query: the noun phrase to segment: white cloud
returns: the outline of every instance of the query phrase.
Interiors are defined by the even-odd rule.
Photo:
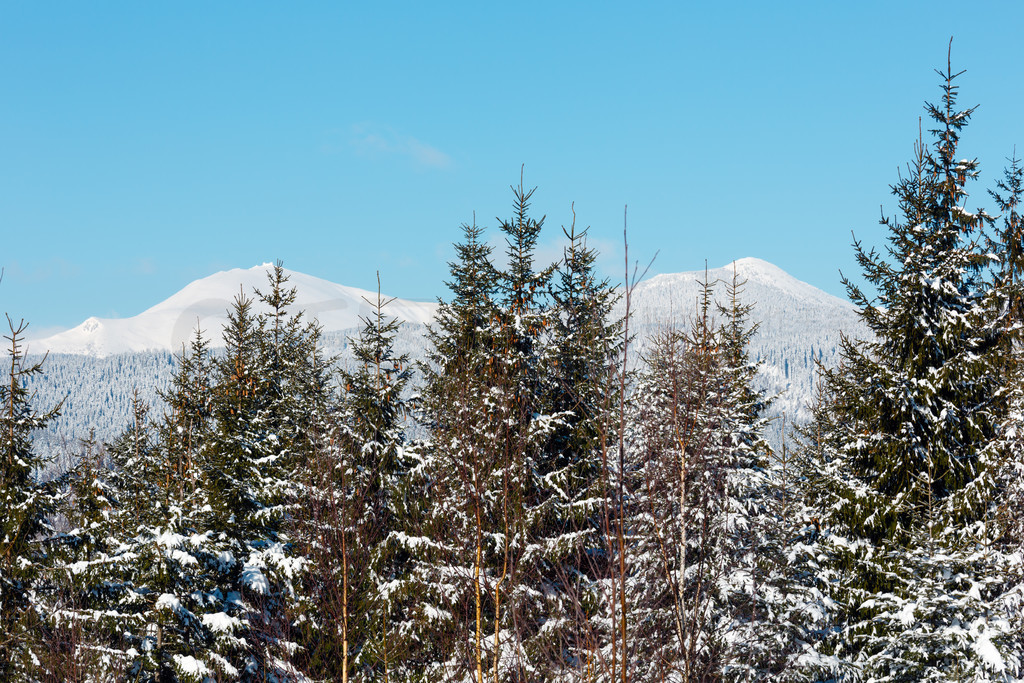
[[[438,149],[411,136],[405,135],[388,126],[373,124],[358,124],[353,126],[351,144],[359,154],[369,157],[388,155],[406,157],[418,166],[436,169],[447,169],[452,167],[453,162],[450,156]]]

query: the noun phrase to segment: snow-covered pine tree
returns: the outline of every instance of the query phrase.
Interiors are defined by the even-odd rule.
[[[546,342],[543,358],[546,413],[560,416],[539,458],[548,500],[543,511],[540,531],[547,554],[539,568],[547,600],[544,635],[552,675],[565,679],[586,675],[588,662],[593,669],[602,643],[609,635],[602,611],[600,581],[608,574],[610,553],[603,525],[603,501],[606,494],[602,453],[614,440],[613,414],[618,398],[613,369],[621,351],[622,323],[611,320],[611,310],[618,297],[614,289],[594,272],[597,251],[586,244],[587,230],[577,231],[575,221],[563,231],[568,241],[552,290],[553,310],[550,339]]]
[[[492,403],[496,408],[486,428],[500,438],[500,478],[491,496],[502,503],[499,527],[494,528],[498,565],[494,566],[494,666],[503,677],[520,680],[556,675],[545,669],[550,655],[568,646],[564,639],[565,601],[571,599],[556,573],[569,544],[569,538],[551,525],[553,512],[557,515],[562,492],[558,490],[557,479],[564,467],[558,449],[549,445],[554,432],[572,415],[570,411],[555,412],[545,399],[550,383],[544,361],[556,312],[546,294],[555,271],[554,264],[538,270],[535,261],[536,245],[545,220],[529,216],[530,201],[536,188],[526,191],[521,181],[513,190],[513,216],[498,225],[505,238],[508,267],[497,272],[493,346]]]
[[[38,580],[50,561],[43,542],[51,532],[49,517],[55,508],[55,494],[51,486],[37,481],[36,476],[45,464],[42,457],[33,450],[31,436],[33,431],[44,428],[60,409],[59,405],[44,413],[34,410],[26,384],[31,377],[42,373],[43,361],[27,363],[22,339],[27,325],[22,321],[16,326],[8,315],[9,334],[3,336],[8,341],[9,365],[5,380],[0,386],[0,680],[33,680],[33,670],[39,661],[40,636],[45,617],[36,596]]]
[[[409,471],[414,463],[405,452],[405,419],[407,411],[403,394],[411,376],[409,357],[394,353],[394,340],[401,322],[384,314],[389,301],[381,297],[379,289],[376,301],[367,301],[373,311],[363,318],[361,334],[350,341],[357,368],[340,374],[344,389],[338,417],[338,464],[346,476],[335,480],[339,496],[347,497],[345,509],[351,512],[343,522],[347,540],[350,607],[350,642],[351,662],[360,680],[408,680],[418,674],[408,663],[412,614],[419,599],[411,571],[422,492],[410,490]]]
[[[772,399],[753,387],[758,365],[749,358],[748,347],[759,326],[749,320],[756,304],[742,300],[744,284],[734,267],[732,278],[724,282],[725,303],[716,304],[721,320],[716,332],[722,398],[719,421],[713,441],[721,441],[724,495],[722,549],[725,568],[718,592],[723,605],[719,626],[724,632],[723,677],[730,681],[783,680],[791,668],[802,631],[802,619],[793,613],[810,596],[793,584],[791,572],[803,549],[798,546],[800,520],[797,497],[786,452],[774,453],[764,437],[769,421],[763,416]]]
[[[719,555],[722,474],[714,461],[712,431],[720,409],[716,372],[718,362],[713,333],[711,283],[702,282],[701,297],[688,334],[674,328],[663,329],[652,338],[632,396],[626,434],[628,447],[624,470],[629,535],[624,551],[628,553],[632,571],[627,578],[629,637],[627,658],[631,680],[654,681],[675,678],[688,681],[720,676],[724,634],[717,632],[717,586],[724,574]]]
[[[1015,153],[1009,160],[1009,164],[1004,170],[1004,177],[997,182],[997,189],[988,191],[1001,214],[1001,222],[993,239],[989,240],[989,250],[999,259],[994,286],[1002,296],[1002,303],[1008,310],[1007,327],[1012,329],[1018,326],[1024,326],[1024,216],[1020,215],[1024,207],[1024,168]],[[1007,334],[1005,344],[1019,340],[1019,334]]]
[[[230,680],[289,675],[294,670],[289,660],[294,649],[292,616],[297,602],[296,582],[305,565],[289,538],[287,521],[299,492],[299,466],[313,454],[313,435],[326,411],[324,372],[328,366],[319,353],[319,328],[290,311],[296,290],[287,287],[287,276],[279,262],[268,275],[269,291],[258,298],[270,311],[259,316],[252,311],[252,301],[243,295],[237,296],[224,331],[225,355],[213,361],[211,430],[198,455],[201,480],[209,506],[200,521],[201,528],[210,535],[219,562],[215,605],[206,619],[215,637],[214,671]]]
[[[757,328],[748,321],[752,305],[742,302],[742,283],[736,275],[725,284],[725,304],[717,306],[721,322],[712,317],[714,283],[704,281],[688,334],[669,328],[654,339],[633,394],[628,430],[630,448],[626,471],[632,534],[628,543],[634,572],[630,578],[633,667],[637,680],[760,680],[777,677],[785,670],[792,637],[784,619],[793,602],[780,588],[787,579],[781,575],[786,550],[770,517],[778,512],[774,485],[768,469],[771,452],[763,434],[768,422],[761,416],[769,400],[752,386],[757,367],[747,357],[747,345]]]
[[[431,430],[431,443],[424,453],[432,501],[430,524],[440,535],[424,550],[431,555],[435,581],[425,589],[436,599],[430,617],[451,624],[441,660],[448,675],[467,678],[530,679],[543,677],[553,641],[546,637],[548,599],[559,549],[547,543],[549,514],[554,510],[555,491],[549,478],[557,463],[545,460],[545,446],[561,417],[547,412],[543,356],[553,314],[544,295],[555,268],[534,269],[534,254],[542,223],[528,216],[531,192],[520,186],[514,189],[514,215],[500,225],[506,238],[508,267],[497,271],[489,260],[490,249],[479,242],[480,229],[465,227],[466,242],[457,246],[459,261],[452,266],[454,299],[441,307],[429,336],[433,346],[425,373],[424,418]]]
[[[956,110],[956,75],[948,68],[942,75],[942,103],[927,106],[935,142],[930,150],[919,141],[910,171],[893,188],[902,217],[881,219],[888,232],[887,256],[854,244],[865,280],[877,294],[866,292],[849,280],[843,280],[873,338],[842,341],[842,365],[822,374],[830,401],[819,441],[818,506],[824,527],[819,550],[827,559],[828,571],[839,580],[832,595],[838,605],[833,631],[819,645],[818,654],[835,658],[837,673],[880,681],[969,680],[1014,680],[1022,671],[1020,623],[1010,620],[1004,601],[1007,557],[993,543],[997,489],[997,426],[1000,385],[998,325],[993,323],[980,272],[990,262],[977,246],[979,231],[990,219],[984,212],[966,210],[967,182],[977,177],[977,162],[957,157],[959,137],[973,110]]]
[[[207,498],[205,489],[199,485],[197,459],[210,417],[210,361],[207,345],[198,329],[188,350],[182,349],[170,389],[162,395],[166,407],[164,416],[155,426],[150,423],[145,406],[135,400],[131,424],[107,449],[112,467],[113,494],[118,503],[111,515],[111,538],[121,539],[105,564],[107,585],[113,590],[106,614],[118,621],[124,671],[135,681],[200,681],[218,669],[217,655],[211,652],[215,629],[221,618],[217,584],[219,560],[212,532],[205,528]]]
[[[496,429],[504,413],[498,414],[502,401],[496,401],[494,335],[496,273],[490,260],[491,248],[481,239],[483,230],[474,224],[462,226],[464,241],[455,245],[457,259],[450,264],[452,300],[439,302],[438,311],[426,334],[431,347],[422,370],[424,377],[420,419],[430,430],[429,442],[416,445],[430,500],[416,553],[415,575],[422,600],[415,612],[416,621],[412,639],[418,644],[415,655],[427,677],[481,681],[490,668],[488,655],[493,611],[490,598],[492,577],[489,573],[497,547],[496,530],[500,528],[502,501],[489,493],[496,475],[500,487],[501,432]]]
[[[112,574],[109,565],[110,549],[120,545],[116,535],[111,534],[110,516],[116,503],[110,483],[103,446],[96,441],[94,430],[82,441],[75,468],[54,480],[61,492],[55,518],[67,530],[51,537],[48,542],[52,569],[46,591],[40,591],[49,617],[46,631],[46,652],[41,661],[40,671],[53,680],[81,680],[87,671],[98,680],[122,668],[120,658],[110,656],[117,651],[107,648],[116,630],[116,622],[106,610],[110,596],[118,590],[116,583],[108,579]]]
[[[635,388],[628,423],[628,452],[625,472],[630,536],[626,546],[633,572],[628,578],[631,676],[637,680],[660,680],[667,676],[692,681],[721,675],[724,648],[718,588],[726,573],[722,555],[724,489],[724,471],[719,458],[722,444],[716,431],[723,408],[721,361],[712,318],[712,283],[702,281],[700,298],[688,334],[670,327],[655,335]]]
[[[989,250],[1000,259],[995,275],[993,300],[996,317],[1004,320],[1005,335],[1001,344],[1004,411],[1000,431],[1002,437],[999,487],[1002,493],[1001,508],[995,521],[1003,535],[998,544],[1002,552],[1024,557],[1024,437],[1024,217],[1021,213],[1024,196],[1024,167],[1014,153],[996,190],[989,192],[1002,214],[994,239],[990,241]],[[1024,622],[1024,558],[1013,566],[1008,567],[1006,603],[1017,623]]]

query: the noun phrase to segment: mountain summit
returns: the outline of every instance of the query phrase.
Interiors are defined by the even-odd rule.
[[[643,355],[648,335],[673,327],[688,331],[690,321],[697,312],[701,280],[711,284],[715,300],[726,306],[726,284],[732,280],[734,270],[739,281],[743,283],[740,302],[752,305],[749,321],[759,326],[750,343],[749,357],[760,364],[756,386],[777,397],[770,413],[772,417],[786,415],[789,421],[801,421],[809,416],[809,404],[813,395],[817,362],[829,367],[839,362],[839,343],[841,333],[863,337],[868,333],[852,304],[795,278],[780,268],[764,260],[747,257],[718,268],[654,276],[638,284],[633,293],[633,314],[630,326],[636,334],[635,355]],[[617,314],[622,314],[621,301]]]
[[[72,330],[30,343],[33,354],[48,350],[53,353],[46,365],[46,375],[32,384],[42,406],[66,399],[64,410],[47,435],[54,448],[82,436],[82,425],[96,426],[98,439],[113,439],[129,420],[133,387],[152,406],[159,405],[158,389],[166,389],[173,365],[169,357],[188,341],[198,323],[215,346],[220,344],[226,311],[240,291],[251,297],[254,288],[265,288],[268,265],[229,270],[193,282],[173,296],[134,317],[121,319],[90,318]],[[753,305],[750,320],[761,325],[750,343],[750,358],[760,364],[756,385],[777,397],[770,414],[798,422],[806,418],[813,390],[816,361],[830,367],[838,361],[840,334],[864,335],[864,328],[851,304],[798,280],[773,264],[754,258],[743,258],[719,268],[659,275],[640,282],[633,294],[631,365],[644,355],[647,336],[672,327],[686,331],[697,306],[700,279],[712,282],[720,302],[734,270],[745,283],[742,300]],[[361,326],[357,318],[370,312],[365,299],[376,300],[376,293],[337,284],[297,272],[287,271],[297,291],[297,307],[324,326],[326,348],[351,363],[345,340]],[[426,351],[421,324],[431,321],[437,304],[395,299],[385,311],[410,323],[399,337],[402,352],[421,359]],[[772,429],[776,443],[781,436],[782,420],[775,420]],[[614,314],[622,316],[622,301]]]
[[[220,332],[227,321],[226,312],[240,293],[253,298],[254,289],[266,290],[267,286],[266,274],[272,267],[271,263],[245,269],[235,269],[219,272],[191,283],[164,301],[133,317],[120,319],[104,319],[91,317],[78,326],[53,336],[32,342],[32,350],[99,357],[143,351],[178,351],[190,338],[198,324],[214,346],[221,345]],[[307,318],[316,318],[327,332],[354,328],[360,325],[359,317],[370,312],[368,301],[375,301],[378,293],[333,283],[329,281],[286,269],[290,284],[298,290],[294,309],[304,311]],[[386,313],[407,322],[424,323],[432,319],[437,304],[396,299],[387,305]]]

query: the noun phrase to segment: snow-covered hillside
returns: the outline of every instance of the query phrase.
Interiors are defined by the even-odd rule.
[[[103,358],[117,354],[147,351],[179,351],[190,338],[198,323],[215,346],[220,343],[220,332],[226,322],[226,312],[240,292],[252,298],[254,289],[267,290],[267,271],[272,268],[271,263],[251,268],[223,271],[193,282],[166,300],[131,318],[103,319],[92,317],[73,329],[32,343],[32,351],[82,355]],[[305,311],[305,316],[316,318],[327,332],[354,328],[360,325],[359,318],[370,312],[367,300],[376,301],[377,293],[341,285],[297,272],[285,270],[290,277],[289,284],[297,289],[296,309]],[[437,304],[396,299],[387,306],[388,314],[407,322],[424,323],[432,319]]]
[[[48,407],[65,398],[64,412],[50,431],[38,438],[51,453],[73,448],[79,438],[95,427],[98,439],[109,440],[126,427],[132,390],[137,388],[142,398],[159,412],[157,390],[166,387],[173,370],[173,355],[190,336],[197,322],[218,347],[226,310],[240,290],[251,296],[254,288],[265,288],[267,266],[226,271],[198,280],[163,302],[134,317],[117,320],[92,319],[65,333],[31,343],[31,352],[51,351],[44,375],[33,380],[37,407]],[[739,278],[747,280],[742,299],[754,305],[751,320],[761,325],[752,342],[751,357],[761,363],[760,386],[779,397],[772,409],[774,415],[785,413],[790,422],[805,420],[813,386],[814,358],[828,365],[835,363],[840,331],[860,336],[864,332],[851,304],[792,277],[774,265],[756,258],[745,258],[706,273],[719,296],[726,294],[724,282],[732,278],[734,264]],[[647,336],[670,325],[686,328],[697,307],[698,281],[706,278],[704,270],[654,276],[636,286],[631,331],[635,334],[633,362],[643,354]],[[347,338],[358,333],[358,317],[370,311],[363,297],[375,299],[376,294],[290,271],[290,282],[298,288],[297,308],[318,319],[325,329],[325,349],[348,363]],[[406,321],[396,342],[399,351],[422,359],[424,348],[423,333],[437,305],[395,299],[385,311]],[[778,444],[782,421],[776,421],[771,437]]]
[[[743,258],[719,268],[655,276],[638,284],[633,295],[634,316],[631,325],[636,332],[637,350],[642,355],[646,338],[652,333],[672,325],[686,329],[696,311],[701,279],[715,284],[713,289],[719,302],[725,303],[726,283],[732,280],[734,269],[740,281],[746,280],[741,297],[743,302],[752,304],[751,321],[760,325],[751,343],[750,357],[761,364],[758,386],[778,396],[771,412],[775,415],[786,415],[788,421],[800,422],[809,417],[808,404],[813,394],[815,358],[830,367],[837,361],[838,345],[841,331],[853,336],[862,336],[866,333],[852,304],[796,279],[773,264],[756,258]]]

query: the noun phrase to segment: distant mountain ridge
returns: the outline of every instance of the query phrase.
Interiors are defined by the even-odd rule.
[[[220,345],[220,333],[227,320],[226,313],[240,292],[251,298],[255,289],[267,290],[267,273],[273,266],[269,263],[247,269],[235,269],[219,272],[191,283],[167,299],[133,317],[118,319],[103,319],[92,317],[70,330],[32,342],[32,350],[103,358],[118,354],[148,351],[180,351],[183,343],[187,344],[198,324],[214,346]],[[378,293],[333,283],[326,280],[286,269],[290,285],[296,288],[297,296],[294,309],[304,311],[306,318],[316,318],[327,331],[350,329],[360,326],[359,318],[372,310],[366,300],[375,301]],[[388,314],[405,322],[424,324],[433,318],[437,304],[396,299],[387,305]]]
[[[99,440],[110,440],[127,426],[133,389],[160,415],[158,390],[166,388],[174,369],[174,355],[191,336],[197,321],[216,347],[233,298],[242,290],[251,297],[254,288],[265,289],[268,265],[230,270],[197,280],[164,301],[132,318],[105,320],[91,318],[72,330],[30,343],[31,353],[51,352],[43,374],[32,381],[38,407],[48,407],[65,398],[63,414],[51,430],[38,438],[52,452],[74,450],[77,440],[94,427]],[[756,386],[777,397],[769,414],[791,423],[806,420],[813,392],[816,361],[830,367],[838,361],[840,333],[862,336],[866,333],[853,305],[798,280],[773,264],[754,258],[743,258],[719,268],[654,276],[638,284],[633,292],[631,366],[645,354],[648,336],[672,325],[685,330],[696,310],[700,280],[711,281],[720,301],[734,270],[745,283],[741,300],[752,304],[751,322],[760,324],[749,350],[751,359],[760,364]],[[298,292],[296,307],[323,324],[325,351],[339,355],[343,364],[351,362],[347,339],[359,333],[358,317],[371,311],[363,296],[374,301],[377,293],[343,286],[293,271],[287,271]],[[397,299],[387,306],[386,312],[403,320],[396,343],[399,351],[421,359],[425,354],[424,332],[438,305]],[[778,445],[783,435],[781,419],[773,421],[769,437]],[[614,314],[622,316],[624,303],[621,299]]]

